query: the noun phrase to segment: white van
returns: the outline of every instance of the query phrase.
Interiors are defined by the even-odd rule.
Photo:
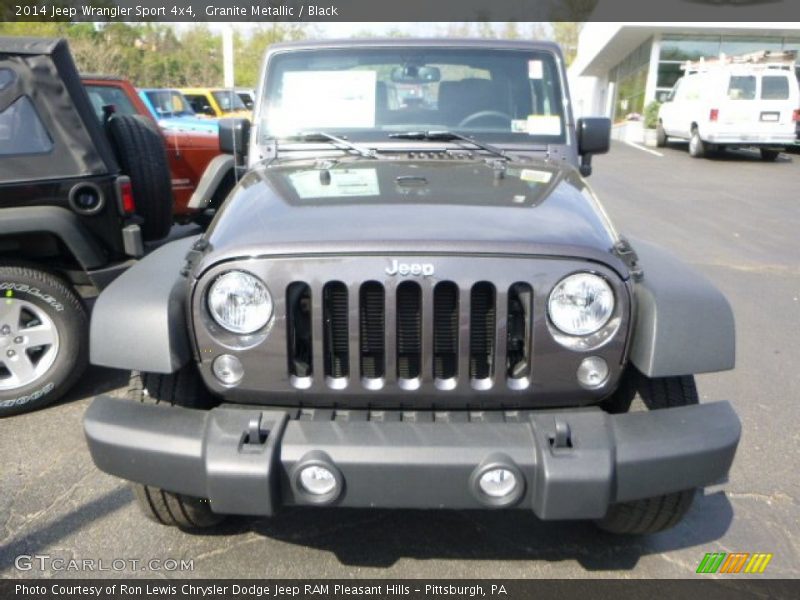
[[[800,87],[794,69],[796,54],[792,52],[763,52],[754,55],[688,63],[684,67],[686,74],[678,81],[660,108],[657,132],[657,146],[665,146],[669,137],[689,140],[689,152],[692,157],[701,157],[711,150],[721,150],[727,147],[758,147],[763,160],[773,161],[785,147],[794,144],[797,137],[797,123],[800,113]]]

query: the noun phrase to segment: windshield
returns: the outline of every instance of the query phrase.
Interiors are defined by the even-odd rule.
[[[554,55],[548,52],[482,49],[422,48],[379,49],[371,48],[309,50],[275,54],[270,61],[264,97],[267,102],[259,116],[261,139],[291,137],[312,132],[324,131],[355,140],[384,140],[392,133],[432,130],[446,130],[473,135],[485,141],[517,143],[563,143],[565,139],[565,122],[560,79]]]
[[[123,90],[113,86],[95,85],[84,85],[95,112],[100,121],[104,121],[104,114],[103,107],[109,105],[114,105],[116,114],[123,115],[134,115],[138,112]]]
[[[249,92],[237,92],[239,97],[245,106],[248,110],[252,110],[254,106],[254,102],[252,94]]]
[[[247,108],[237,93],[232,90],[225,91],[214,91],[212,94],[218,105],[223,112],[242,111],[246,111]]]
[[[188,102],[181,93],[175,90],[158,90],[146,92],[147,97],[156,112],[157,117],[183,117],[196,116]]]

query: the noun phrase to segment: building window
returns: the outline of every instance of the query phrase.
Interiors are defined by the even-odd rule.
[[[687,60],[698,60],[701,58],[707,58],[718,57],[720,50],[720,44],[721,40],[720,36],[698,36],[676,35],[666,35],[662,38],[661,45],[660,60],[665,61],[676,61],[683,62]]]
[[[644,109],[645,91],[651,51],[653,41],[649,39],[638,47],[611,71],[611,79],[615,84],[614,120],[621,120],[632,114],[641,114]]]
[[[657,83],[657,88],[671,89],[677,81],[683,74],[682,63],[672,62],[659,62],[658,70]]]
[[[784,38],[782,50],[791,50],[800,51],[800,38]]]
[[[782,48],[782,38],[778,37],[743,37],[723,36],[720,48],[720,52],[728,56],[737,56],[765,51],[780,51]]]
[[[645,92],[648,70],[646,65],[625,76],[617,82],[617,97],[615,107],[615,120],[620,120],[625,119],[628,115],[637,114],[642,115],[644,108]]]

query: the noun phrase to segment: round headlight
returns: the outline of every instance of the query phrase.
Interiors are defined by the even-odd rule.
[[[566,277],[557,284],[550,294],[547,311],[554,326],[565,334],[578,336],[592,334],[602,328],[610,319],[614,311],[614,295],[610,286],[604,278],[590,273],[578,273]]]
[[[247,334],[255,332],[265,326],[269,321],[272,315],[273,305],[272,297],[263,282],[251,274],[241,271],[230,271],[218,277],[210,287],[207,297],[208,308],[211,315],[218,324],[227,330],[239,334]]]

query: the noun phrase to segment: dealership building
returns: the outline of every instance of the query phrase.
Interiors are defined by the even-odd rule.
[[[747,54],[767,50],[773,51],[794,50],[800,54],[800,23],[774,22],[742,23],[618,23],[595,22],[584,25],[579,38],[577,54],[569,69],[569,77],[576,116],[607,116],[617,121],[632,113],[641,113],[650,101],[663,99],[681,75],[681,65],[690,60]]]

